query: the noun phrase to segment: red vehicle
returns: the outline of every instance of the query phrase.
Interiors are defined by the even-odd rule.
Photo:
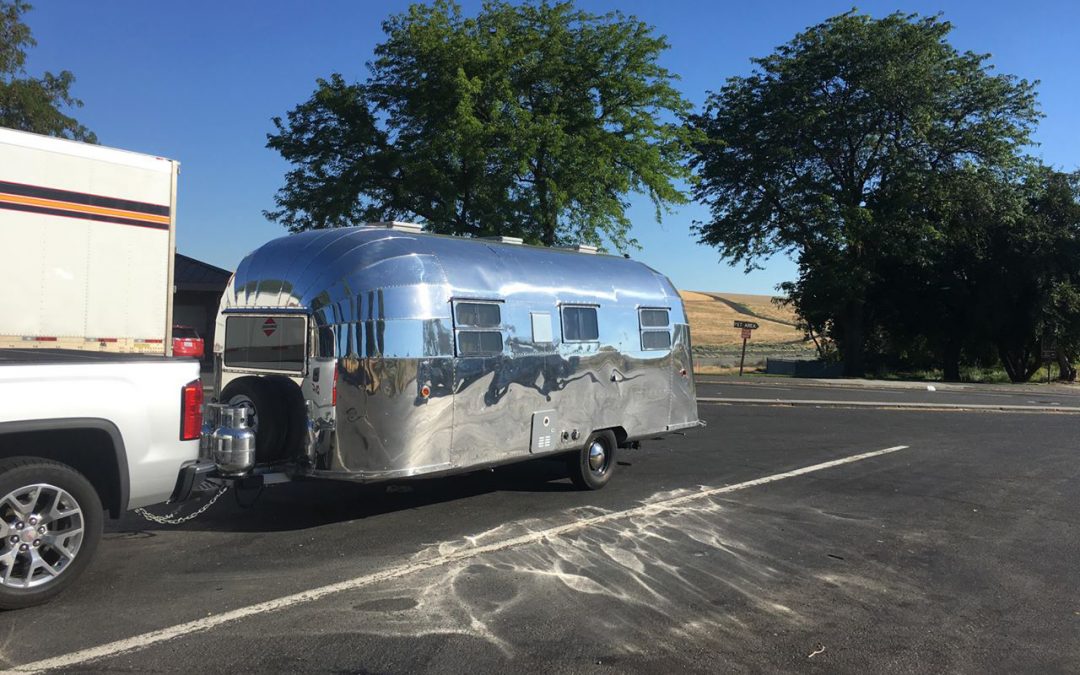
[[[197,332],[194,328],[187,326],[173,325],[173,356],[190,357],[201,359],[204,354],[204,340]]]

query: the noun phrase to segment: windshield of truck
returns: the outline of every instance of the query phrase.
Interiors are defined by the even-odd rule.
[[[306,319],[302,317],[229,316],[226,323],[224,357],[224,366],[235,368],[296,372],[303,372],[306,349]]]

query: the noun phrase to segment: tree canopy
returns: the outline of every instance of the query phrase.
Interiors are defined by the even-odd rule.
[[[420,219],[436,232],[475,236],[509,235],[548,245],[582,242],[624,249],[635,246],[626,212],[628,195],[642,192],[652,198],[658,221],[668,207],[686,201],[679,185],[690,173],[685,161],[693,133],[682,122],[690,107],[673,85],[676,77],[658,63],[668,44],[645,23],[617,12],[600,16],[575,9],[571,2],[515,5],[487,1],[475,17],[465,17],[458,5],[442,1],[429,5],[418,4],[384,22],[385,41],[377,46],[366,82],[349,84],[339,73],[320,80],[310,99],[274,121],[275,132],[268,135],[268,146],[294,165],[276,196],[276,209],[265,214],[295,231],[341,226],[367,220]]]
[[[988,55],[957,51],[946,39],[952,26],[940,17],[897,13],[878,19],[851,11],[809,28],[767,57],[754,59],[755,70],[748,76],[730,78],[720,91],[710,94],[705,111],[691,118],[691,129],[707,136],[694,162],[699,178],[693,195],[710,208],[710,220],[697,225],[701,242],[716,247],[724,258],[753,267],[762,257],[781,251],[795,255],[800,265],[800,277],[787,288],[807,324],[836,338],[848,374],[861,375],[865,367],[864,352],[880,312],[893,309],[869,300],[899,261],[924,254],[930,258],[908,262],[929,265],[937,250],[932,244],[950,236],[948,214],[929,214],[928,204],[955,204],[937,197],[974,187],[973,177],[1003,178],[1021,164],[1022,151],[1038,118],[1033,83],[993,71]]]
[[[37,44],[29,27],[23,20],[23,16],[32,6],[23,0],[0,0],[0,126],[70,139],[96,143],[96,136],[63,110],[81,107],[83,102],[70,94],[75,77],[68,69],[56,73],[46,72],[37,78],[28,76],[25,71],[26,51]]]

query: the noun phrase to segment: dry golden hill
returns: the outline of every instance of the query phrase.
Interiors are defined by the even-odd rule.
[[[796,317],[790,308],[774,305],[771,296],[687,291],[680,291],[688,315],[693,343],[699,345],[721,345],[741,343],[740,330],[733,327],[734,320],[754,321],[761,327],[753,331],[751,341],[763,343],[802,343],[804,336],[795,326]]]

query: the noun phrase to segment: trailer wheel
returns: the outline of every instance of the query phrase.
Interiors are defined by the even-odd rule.
[[[583,448],[568,457],[568,466],[571,480],[580,489],[596,490],[604,487],[610,479],[615,467],[616,438],[613,432],[608,429],[591,434]]]
[[[31,457],[15,457],[0,461],[0,609],[7,610],[24,608],[48,601],[69,586],[87,567],[101,538],[103,526],[103,508],[97,492],[84,476],[65,464]]]
[[[256,456],[258,462],[275,461],[282,458],[286,440],[288,420],[282,398],[283,392],[271,382],[258,378],[250,377],[233,381],[222,390],[221,401],[229,405],[242,407],[246,410],[247,424],[255,434]]]

